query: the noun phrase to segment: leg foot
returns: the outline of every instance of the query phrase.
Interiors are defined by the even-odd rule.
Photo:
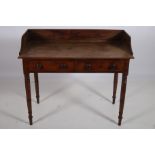
[[[39,97],[37,97],[37,102],[39,105],[40,102]]]
[[[32,118],[34,117],[30,116],[29,117],[29,124],[32,125],[33,125],[33,121]]]
[[[121,114],[119,114],[118,121],[118,125],[121,126],[122,118],[124,117],[119,117],[123,115]]]

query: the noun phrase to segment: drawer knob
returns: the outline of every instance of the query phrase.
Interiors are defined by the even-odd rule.
[[[109,67],[110,72],[111,71],[115,71],[116,69],[116,64],[111,64]]]
[[[67,67],[67,64],[60,64],[59,67],[61,69],[67,69],[68,65]]]
[[[92,64],[86,64],[85,66],[86,70],[91,71],[92,69]]]
[[[43,69],[43,65],[39,63],[35,65],[37,66],[36,67],[38,70]]]

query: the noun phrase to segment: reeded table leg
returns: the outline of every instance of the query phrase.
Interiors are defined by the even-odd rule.
[[[36,96],[37,102],[39,105],[40,100],[39,102],[39,96],[40,98],[39,93],[39,86],[38,73],[34,73],[35,86]]]
[[[120,102],[119,113],[118,120],[119,118],[118,123],[118,125],[121,125],[121,123],[123,116],[122,118],[123,113],[125,98],[126,92],[127,78],[127,73],[123,73],[122,76],[122,82],[121,91]]]
[[[118,77],[118,73],[114,73],[114,77],[113,90],[113,97],[112,95],[113,100],[112,103],[115,104],[116,94],[117,89]]]
[[[31,91],[30,82],[30,78],[29,73],[26,73],[24,74],[25,78],[25,85],[26,93],[27,103],[29,118],[29,122],[31,126],[33,124],[32,119],[33,115],[32,117],[32,111],[31,98]]]

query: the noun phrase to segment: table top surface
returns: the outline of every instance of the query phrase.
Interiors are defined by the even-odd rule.
[[[19,58],[28,59],[50,59],[57,58],[82,59],[131,59],[133,58],[133,54],[131,46],[131,39],[129,35],[123,30],[119,30],[87,29],[30,29],[25,32],[25,33],[22,38],[20,54],[19,52]]]

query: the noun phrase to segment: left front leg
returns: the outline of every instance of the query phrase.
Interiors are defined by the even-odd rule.
[[[32,115],[32,111],[31,96],[31,90],[30,81],[30,77],[29,73],[24,73],[25,81],[25,87],[26,93],[27,105],[29,117],[28,115],[29,119],[29,122],[31,126],[33,123],[32,118],[33,116]]]
[[[36,96],[37,102],[39,105],[40,100],[39,102],[39,96],[40,98],[39,93],[39,86],[38,73],[35,72],[34,74],[35,86]]]
[[[125,98],[126,92],[127,78],[127,73],[123,73],[122,76],[122,82],[121,91],[120,102],[119,113],[118,120],[119,118],[118,123],[119,127],[120,126],[122,121],[123,116],[122,118],[123,113]]]

